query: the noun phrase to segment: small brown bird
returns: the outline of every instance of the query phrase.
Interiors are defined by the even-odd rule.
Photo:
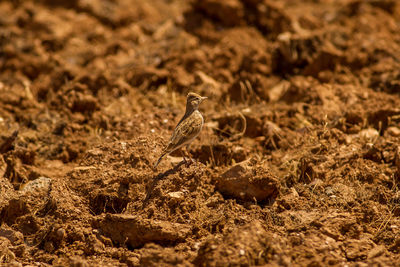
[[[178,149],[186,145],[188,147],[192,141],[196,138],[202,129],[204,122],[203,115],[198,111],[199,104],[208,97],[202,97],[196,93],[190,92],[187,96],[186,110],[184,115],[179,122],[176,127],[168,144],[164,150],[163,150],[162,154],[153,167],[156,168],[164,156],[169,154]]]

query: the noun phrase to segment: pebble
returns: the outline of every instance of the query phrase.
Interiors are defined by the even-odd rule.
[[[22,187],[21,192],[25,192],[23,193],[29,192],[33,192],[43,191],[48,192],[51,183],[51,179],[46,177],[40,177],[32,181],[30,181]]]
[[[63,228],[59,228],[56,233],[58,238],[62,240],[63,239],[64,239],[66,232]]]
[[[184,198],[184,193],[180,191],[176,192],[172,192],[168,193],[168,196],[173,199],[178,200],[183,200]]]
[[[379,133],[376,129],[372,128],[367,128],[369,129],[364,129],[359,132],[359,134],[360,138],[366,140],[364,141],[370,142],[374,141],[379,137]]]
[[[389,135],[396,137],[400,136],[400,129],[396,127],[388,127],[387,130],[386,130]]]

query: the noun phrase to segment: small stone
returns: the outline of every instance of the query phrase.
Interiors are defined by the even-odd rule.
[[[193,248],[195,251],[199,250],[201,243],[200,242],[196,242],[193,247]]]
[[[56,233],[57,237],[62,240],[63,239],[65,238],[66,232],[63,228],[59,228]]]
[[[396,127],[388,127],[387,130],[386,130],[389,135],[396,137],[400,136],[400,129]]]
[[[275,102],[279,100],[285,93],[289,88],[290,86],[290,82],[289,82],[285,80],[282,81],[271,88],[268,92],[269,99],[271,102]],[[279,35],[279,36],[284,37],[284,36]]]
[[[168,193],[168,196],[173,199],[178,200],[180,201],[184,199],[184,193],[180,191],[176,192],[172,192]]]
[[[28,192],[48,192],[50,187],[51,181],[51,179],[46,177],[40,177],[30,182],[29,182],[22,187],[21,192],[27,193]]]
[[[359,137],[366,142],[373,142],[379,137],[379,133],[376,129],[372,128],[367,128],[369,129],[364,129],[359,132]]]
[[[351,144],[353,140],[353,136],[351,135],[346,135],[345,138],[345,142],[347,145]]]

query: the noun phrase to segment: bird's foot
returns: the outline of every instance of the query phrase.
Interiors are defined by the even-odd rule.
[[[186,166],[188,166],[196,162],[194,159],[190,158],[188,158],[184,157],[183,159]]]
[[[189,162],[188,165],[193,164],[195,164],[197,161],[195,159],[191,158],[189,158],[188,161]]]

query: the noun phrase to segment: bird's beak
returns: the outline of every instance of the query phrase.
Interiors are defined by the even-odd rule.
[[[209,97],[201,97],[201,102],[208,98]]]

